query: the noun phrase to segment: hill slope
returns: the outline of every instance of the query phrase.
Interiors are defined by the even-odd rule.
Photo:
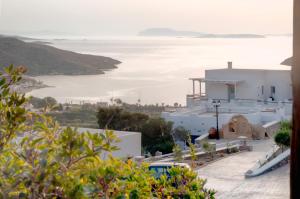
[[[62,50],[49,46],[38,43],[27,43],[18,39],[10,37],[0,37],[0,67],[11,65],[10,64],[18,65],[22,65],[27,66],[28,70],[27,74],[32,76],[41,75],[88,75],[103,74],[105,70],[117,68],[116,65],[120,64],[120,62],[116,60],[107,57],[90,55],[76,53],[69,51]]]

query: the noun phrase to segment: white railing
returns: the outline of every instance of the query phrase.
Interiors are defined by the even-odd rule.
[[[226,149],[239,148],[241,145],[241,141],[239,140],[235,140],[233,141],[232,141],[221,143],[216,144],[216,152],[226,150]],[[154,156],[147,158],[146,158],[142,161],[148,162],[163,161],[161,162],[173,161],[174,159],[174,153],[171,153],[167,154],[158,156]],[[203,148],[199,147],[200,148],[196,148],[196,155],[202,155],[206,154],[205,150]],[[190,153],[189,149],[187,150],[182,151],[183,157],[184,159],[190,157]]]
[[[276,155],[277,151],[275,151],[271,154],[268,153],[264,159],[263,160],[259,160],[257,164],[252,168],[245,173],[245,176],[248,177],[254,177],[262,174],[268,171],[273,168],[280,163],[285,160],[290,156],[290,149],[287,150],[283,152],[278,155]]]

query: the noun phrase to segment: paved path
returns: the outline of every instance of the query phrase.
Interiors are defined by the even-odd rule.
[[[251,152],[246,152],[231,156],[211,164],[199,170],[199,176],[208,180],[207,187],[217,190],[216,198],[219,199],[289,199],[289,165],[284,166],[275,170],[254,178],[246,179],[244,176],[245,172],[253,166],[257,160],[264,156],[266,152],[270,149],[273,143],[270,139],[269,141],[257,141],[253,142],[254,150]]]

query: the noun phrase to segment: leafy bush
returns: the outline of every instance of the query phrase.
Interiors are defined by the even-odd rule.
[[[290,130],[291,132],[292,128],[292,124],[291,121],[282,121],[280,124],[280,130]]]
[[[216,151],[216,149],[214,145],[208,142],[204,142],[202,146],[205,152],[209,154],[212,160],[213,160],[215,151]]]
[[[280,125],[280,129],[279,130],[276,134],[274,138],[275,142],[281,147],[282,151],[283,151],[285,147],[289,147],[290,146],[291,138],[292,125],[290,121],[282,121]]]
[[[280,130],[275,136],[275,142],[283,149],[284,147],[288,147],[290,146],[291,138],[290,131],[285,129],[286,130]]]
[[[195,161],[197,161],[197,156],[196,154],[197,150],[196,152],[196,147],[192,142],[190,135],[188,141],[190,155],[191,157],[192,164],[192,168],[195,168],[196,166]]]
[[[24,108],[25,103],[29,100],[23,95],[9,89],[20,81],[24,68],[20,67],[16,69],[11,66],[5,69],[7,74],[0,77],[0,183],[0,198],[55,199],[120,198],[152,198],[156,197],[163,198],[214,198],[214,192],[204,189],[205,181],[197,178],[197,174],[191,171],[187,171],[180,168],[173,168],[171,174],[171,181],[163,177],[157,181],[148,170],[148,165],[138,166],[130,160],[125,162],[111,157],[107,160],[100,159],[102,152],[110,152],[117,149],[113,144],[118,141],[112,131],[107,131],[103,134],[80,133],[75,129],[69,128],[62,128],[51,117],[30,112]]]

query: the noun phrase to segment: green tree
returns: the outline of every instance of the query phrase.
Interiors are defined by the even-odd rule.
[[[98,111],[97,116],[99,127],[102,129],[110,129],[121,130],[122,128],[121,124],[120,123],[121,119],[121,115],[122,109],[121,109],[117,107],[112,107],[114,108],[99,108]]]
[[[35,108],[44,108],[46,105],[43,99],[42,99],[35,97],[31,97],[29,101],[33,106]]]
[[[128,131],[136,131],[142,133],[142,144],[145,151],[150,153],[154,155],[156,151],[160,151],[164,153],[171,153],[174,145],[173,139],[171,134],[173,124],[164,120],[165,119],[155,117],[150,119],[148,115],[141,113],[131,112],[125,111],[118,107],[109,107],[107,108],[99,108],[97,115],[98,123],[100,128],[109,129]]]
[[[145,151],[149,152],[153,155],[156,151],[160,151],[164,153],[171,153],[174,146],[174,142],[171,134],[172,132],[172,126],[173,126],[172,122],[168,122],[161,118],[151,118],[143,125],[142,130],[142,143],[145,150]]]
[[[142,127],[142,126],[149,118],[149,116],[141,113],[133,113],[125,111],[122,109],[118,107],[110,107],[106,108],[99,108],[97,114],[98,124],[100,128],[105,129],[123,130],[126,131],[141,131]]]
[[[45,97],[43,100],[45,101],[46,105],[52,107],[58,104],[57,103],[57,102],[55,98],[51,97]]]

